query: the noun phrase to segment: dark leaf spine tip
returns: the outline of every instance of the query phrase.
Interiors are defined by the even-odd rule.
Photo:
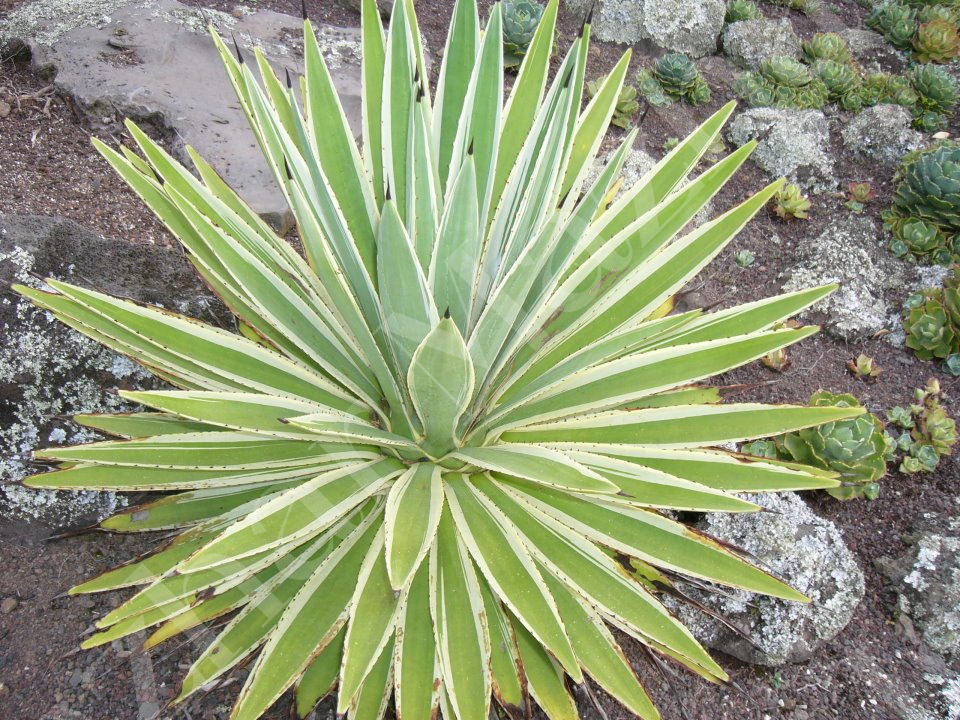
[[[284,167],[286,175],[288,180],[292,180],[293,178],[291,170],[286,157],[284,157]]]
[[[451,318],[451,314],[449,306],[445,309],[444,316],[443,314],[444,319],[449,319]]]
[[[285,74],[286,84],[288,89],[292,89],[293,85],[291,75],[289,69],[285,67]]]
[[[418,85],[417,90],[416,99],[415,97],[415,102],[421,102],[424,96],[424,91],[422,85]]]
[[[564,90],[565,89],[569,88],[573,70],[572,64],[568,69],[564,79],[563,86]]]
[[[241,53],[237,39],[235,34],[231,33],[231,35],[237,59],[240,64],[244,64],[244,60]]]
[[[309,19],[308,16],[307,8],[306,4],[306,0],[301,0],[301,4],[302,18],[305,21]]]
[[[420,82],[420,77],[419,66],[418,64],[415,68],[413,79],[414,84],[419,84]]]
[[[392,199],[391,190],[390,186],[388,181],[385,190],[385,199],[386,201],[390,201]]]
[[[472,138],[471,140],[467,150],[467,154],[472,156],[474,153],[474,142]]]
[[[586,25],[592,25],[593,17],[596,5],[596,2],[591,4],[580,30],[580,34],[582,37]]]

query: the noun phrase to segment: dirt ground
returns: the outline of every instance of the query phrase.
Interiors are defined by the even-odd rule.
[[[720,654],[734,681],[729,689],[711,686],[680,671],[658,669],[630,640],[624,643],[665,718],[700,720],[798,720],[910,718],[904,701],[939,718],[938,689],[924,681],[923,673],[958,673],[922,647],[908,621],[896,618],[896,595],[873,568],[877,557],[898,555],[906,548],[903,536],[925,523],[942,523],[957,512],[956,498],[960,495],[960,454],[944,460],[935,474],[907,476],[891,471],[878,501],[841,503],[824,494],[805,495],[816,513],[838,524],[866,576],[866,595],[847,628],[806,663],[774,669],[746,665]],[[78,642],[95,620],[120,602],[118,592],[82,598],[65,598],[64,591],[81,580],[149,550],[158,538],[94,533],[47,541],[57,529],[0,519],[0,598],[13,598],[15,607],[0,613],[0,719],[146,720],[152,716],[182,720],[213,720],[228,717],[230,702],[245,676],[242,669],[216,690],[175,710],[160,710],[175,693],[177,680],[210,635],[207,629],[143,655],[136,638],[90,651],[77,651]],[[12,108],[0,125],[0,212],[63,215],[121,243],[168,243],[167,234],[91,149],[88,131],[65,99],[57,96],[24,63],[0,64],[0,95]],[[818,388],[854,393],[873,411],[910,403],[913,389],[937,376],[947,393],[950,414],[960,417],[960,381],[880,339],[852,346],[822,334],[789,351],[793,367],[778,375],[757,363],[722,378],[725,382],[755,386],[746,397],[759,401],[803,402]],[[688,290],[697,305],[731,304],[774,294],[780,289],[779,272],[791,264],[798,240],[818,233],[845,210],[842,198],[819,195],[807,223],[785,223],[763,211]],[[841,188],[849,181],[870,180],[879,196],[865,213],[876,220],[892,194],[888,171],[841,157],[837,164]],[[416,0],[427,44],[437,52],[443,45],[450,9],[448,0]],[[791,13],[797,31],[805,37],[835,21],[855,28],[865,11],[852,1],[832,3],[838,11],[820,21]],[[676,134],[677,122],[662,113],[647,113],[641,122],[641,144],[657,158],[666,139]],[[585,718],[625,718],[629,715],[595,686],[578,690]],[[766,182],[762,173],[749,164],[715,202],[718,207],[729,206]],[[339,25],[358,25],[358,14],[331,1],[308,3],[313,18]],[[844,365],[860,351],[874,357],[885,371],[872,385],[853,379]],[[623,48],[597,43],[591,51],[591,76],[612,67]],[[300,15],[300,3],[293,0],[259,0],[255,6]],[[561,11],[561,48],[576,32],[581,20]],[[756,266],[742,270],[732,260],[739,249],[754,251]],[[276,720],[292,716],[287,696],[266,716]],[[704,117],[727,99],[717,93],[712,105],[692,111],[693,119]],[[315,711],[318,719],[335,716],[329,702]],[[208,5],[230,11],[234,2],[215,0]],[[0,15],[19,1],[0,0]],[[613,128],[608,143],[620,140],[621,132]],[[768,241],[773,233],[783,239],[779,245]]]

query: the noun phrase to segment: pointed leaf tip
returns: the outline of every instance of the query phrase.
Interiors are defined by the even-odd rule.
[[[233,32],[231,35],[237,59],[240,64],[244,64],[244,60],[242,56],[236,36]]]

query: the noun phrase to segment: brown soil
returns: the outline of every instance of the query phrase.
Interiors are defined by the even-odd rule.
[[[899,554],[905,547],[902,537],[935,514],[942,519],[956,513],[960,466],[956,456],[945,460],[935,474],[919,476],[887,475],[878,501],[840,503],[821,493],[805,496],[816,512],[840,525],[867,578],[866,595],[849,626],[808,663],[771,670],[720,657],[735,682],[731,688],[716,688],[682,672],[661,673],[633,642],[624,643],[665,718],[703,720],[781,718],[788,720],[900,718],[899,697],[911,697],[919,706],[936,713],[933,687],[923,681],[922,672],[948,672],[942,661],[921,647],[908,624],[895,620],[896,595],[873,569],[875,558]],[[11,718],[146,719],[176,693],[176,682],[211,633],[208,629],[144,655],[136,650],[138,639],[90,651],[76,652],[78,642],[97,618],[119,603],[119,593],[69,599],[61,594],[77,582],[150,549],[157,538],[91,534],[46,542],[54,528],[0,521],[0,598],[17,598],[17,607],[0,616],[0,720]],[[89,133],[64,99],[54,96],[25,65],[0,64],[0,98],[12,106],[9,116],[0,119],[0,213],[61,214],[122,243],[168,243],[167,234],[89,146]],[[912,390],[936,375],[950,396],[949,412],[960,416],[960,382],[879,339],[851,346],[822,334],[791,351],[792,368],[778,375],[757,363],[730,374],[722,380],[755,386],[748,398],[762,401],[801,402],[819,388],[853,392],[874,412],[909,403]],[[818,196],[809,223],[783,223],[763,212],[689,289],[697,305],[731,304],[777,293],[779,272],[791,264],[797,241],[826,227],[831,218],[846,212],[842,198]],[[218,689],[160,717],[213,720],[228,717],[230,701],[243,679],[243,669]],[[871,180],[879,196],[866,210],[875,219],[890,200],[889,173],[877,167],[849,162],[837,144],[841,187],[850,180]],[[767,14],[787,13],[803,38],[836,22],[855,27],[864,12],[854,0],[842,0],[831,16],[810,18],[764,5]],[[417,6],[428,45],[437,52],[443,47],[451,3],[446,0],[418,0]],[[655,157],[681,122],[650,112],[642,119],[640,143]],[[585,717],[628,717],[602,690],[578,690]],[[766,180],[749,164],[717,200],[717,207],[727,207]],[[875,384],[861,383],[846,373],[846,361],[864,351],[886,369]],[[356,26],[358,15],[334,2],[309,2],[308,11],[317,21]],[[624,48],[598,43],[591,50],[591,75],[610,69]],[[261,0],[254,6],[300,15],[300,3],[294,0]],[[561,48],[576,33],[581,20],[561,11]],[[757,266],[742,270],[733,261],[734,252],[745,247],[757,255]],[[290,718],[289,698],[283,698],[267,717]],[[717,93],[711,106],[692,112],[694,120],[726,100]],[[236,3],[214,0],[207,4],[230,12]],[[329,704],[324,704],[316,717],[334,717]],[[21,1],[0,0],[0,14]],[[618,141],[623,133],[614,129],[607,144]],[[774,232],[784,240],[779,246],[768,242]],[[633,65],[650,61],[638,52]]]

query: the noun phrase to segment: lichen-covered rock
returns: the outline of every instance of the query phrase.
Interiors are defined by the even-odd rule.
[[[918,535],[909,549],[897,559],[881,558],[876,563],[879,570],[891,580],[897,589],[899,610],[910,617],[921,632],[924,643],[931,649],[954,659],[960,659],[960,518],[952,518],[945,528],[925,532]]]
[[[845,29],[839,33],[847,43],[854,60],[867,72],[878,72],[883,71],[898,74],[904,70],[906,65],[906,55],[893,47],[879,34],[869,30],[851,29]]]
[[[631,45],[647,41],[665,49],[685,53],[696,59],[716,52],[720,33],[723,27],[726,4],[724,0],[699,0],[692,2],[685,0],[599,0],[594,11],[592,30],[593,37],[599,40]],[[596,0],[565,0],[572,12],[579,16],[585,16]]]
[[[800,41],[788,19],[782,18],[778,20],[763,19],[742,21],[729,24],[724,29],[722,37],[723,53],[737,65],[745,69],[756,69],[764,58],[780,56],[798,57],[800,52]]]
[[[796,263],[782,274],[784,292],[836,282],[841,286],[836,292],[806,311],[805,316],[815,321],[822,321],[828,333],[849,341],[866,338],[885,328],[890,317],[890,308],[885,298],[886,290],[904,285],[902,265],[882,246],[880,228],[868,218],[851,215],[839,219],[820,234],[801,240],[795,252]]]
[[[752,643],[716,620],[690,607],[678,608],[681,618],[703,644],[748,662],[768,666],[808,660],[817,648],[837,635],[849,622],[864,593],[864,578],[853,554],[844,543],[840,530],[830,521],[816,516],[796,493],[749,496],[753,501],[774,512],[749,514],[711,514],[696,526],[708,534],[746,550],[763,566],[812,600],[809,604],[796,603],[740,591],[724,590],[724,594],[708,594],[701,591],[690,591],[693,597],[735,625],[751,639]]]
[[[833,190],[836,186],[833,157],[830,151],[830,130],[828,121],[822,112],[815,110],[789,110],[770,108],[751,108],[736,117],[729,126],[727,133],[729,140],[739,147],[754,139],[759,142],[751,158],[753,162],[773,177],[785,176],[795,183],[814,192]]]
[[[28,489],[18,483],[26,476],[43,469],[30,461],[30,453],[40,447],[89,441],[94,435],[67,419],[76,413],[110,411],[124,407],[122,400],[106,389],[150,387],[156,384],[140,366],[66,327],[48,314],[9,292],[0,301],[0,332],[5,340],[0,350],[0,516],[34,519],[52,527],[63,527],[111,513],[118,501],[112,493],[58,493]],[[90,285],[107,292],[156,303],[212,319],[211,311],[219,306],[201,287],[193,272],[176,251],[154,246],[140,246],[99,238],[69,220],[31,216],[0,216],[0,286],[7,287],[14,282],[41,287],[37,276],[50,276]]]
[[[856,155],[891,166],[898,164],[904,155],[923,147],[923,136],[911,127],[912,117],[910,111],[902,106],[883,104],[862,111],[843,127],[841,134],[845,146]]]

